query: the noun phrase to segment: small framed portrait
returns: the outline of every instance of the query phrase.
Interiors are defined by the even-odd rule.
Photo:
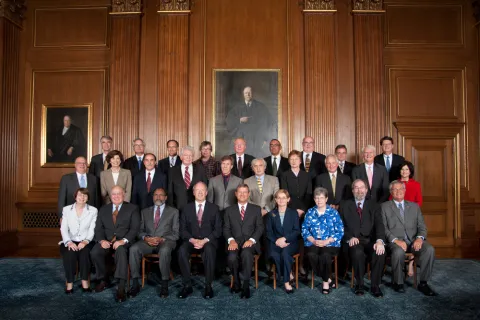
[[[214,142],[215,154],[219,157],[233,153],[233,141],[237,138],[244,138],[247,143],[246,153],[258,157],[265,157],[269,155],[269,141],[274,138],[278,138],[281,110],[281,75],[279,69],[214,69],[213,116],[213,123],[212,134]]]
[[[42,167],[73,167],[75,159],[79,156],[83,156],[89,159],[91,155],[92,121],[92,104],[81,104],[79,105],[42,105],[41,158],[41,163]]]

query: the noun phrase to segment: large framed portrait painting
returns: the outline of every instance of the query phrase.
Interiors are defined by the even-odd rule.
[[[240,137],[247,141],[247,153],[257,157],[265,157],[269,155],[269,140],[279,137],[279,128],[281,109],[281,102],[280,81],[281,77],[280,70],[276,69],[261,70],[253,69],[244,70],[214,69],[214,113],[214,125],[212,134],[214,142],[215,153],[217,157],[234,153],[233,141]]]

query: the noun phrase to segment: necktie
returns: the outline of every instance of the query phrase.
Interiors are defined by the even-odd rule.
[[[241,209],[240,214],[242,222],[244,220],[245,212],[245,207],[243,206],[241,206]]]
[[[386,159],[386,168],[387,172],[389,172],[391,168],[390,159],[389,161],[389,156],[387,156]]]
[[[138,157],[138,167],[139,171],[141,168],[141,164],[142,162],[141,157]]]
[[[185,169],[184,180],[186,188],[187,189],[189,189],[191,182],[190,174],[188,170],[188,166],[186,166]]]
[[[371,166],[368,166],[367,174],[368,178],[368,180],[370,188],[372,188],[373,178],[373,172]]]
[[[341,173],[345,172],[344,171],[344,163],[342,162],[341,161],[339,165]]]
[[[305,164],[305,168],[306,172],[309,172],[310,166],[310,161],[311,163],[310,156],[308,153],[306,156]]]
[[[263,192],[263,187],[261,179],[257,177],[257,183],[259,191],[262,195]]]
[[[81,176],[80,183],[80,187],[82,188],[86,188],[86,184],[85,175],[82,174]]]
[[[159,223],[160,217],[160,206],[157,206],[157,208],[155,212],[155,216],[154,221],[155,229],[157,228]]]
[[[225,176],[224,174],[223,179],[225,189],[227,189],[228,184],[229,180],[229,176]]]
[[[336,175],[334,174],[332,174],[332,178],[331,181],[332,185],[333,195],[335,198],[336,184]]]
[[[147,192],[150,192],[151,185],[152,183],[151,176],[151,172],[148,172],[148,177],[146,183],[147,188]]]
[[[358,202],[357,205],[356,211],[359,216],[360,220],[362,220],[362,213],[361,202]]]
[[[105,160],[104,161],[104,165],[103,169],[105,172],[108,168],[109,163]]]
[[[117,217],[119,212],[118,211],[118,206],[115,206],[115,209],[112,216],[114,226],[115,224],[116,226]]]
[[[203,204],[199,204],[198,206],[197,219],[199,227],[201,227],[203,214],[202,205]]]
[[[170,160],[170,167],[174,167],[175,164],[174,157],[171,157]]]
[[[277,161],[276,157],[274,157],[273,168],[273,176],[276,176],[277,175],[277,171],[278,169],[276,159]]]
[[[239,177],[242,177],[242,173],[243,167],[242,158],[240,157],[238,157],[238,164],[237,166]]]
[[[402,223],[404,223],[404,209],[402,203],[399,203],[398,206],[402,220]],[[410,242],[410,240],[407,234],[405,228],[404,230],[404,239],[407,243],[408,245]]]

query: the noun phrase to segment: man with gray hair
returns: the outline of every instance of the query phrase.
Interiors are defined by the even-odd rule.
[[[352,180],[360,179],[367,182],[367,198],[378,203],[382,203],[388,200],[389,194],[388,188],[389,180],[388,174],[384,166],[374,163],[375,151],[375,147],[372,145],[366,145],[363,150],[363,157],[364,163],[357,165],[352,171]]]
[[[181,211],[187,203],[194,201],[193,186],[198,182],[202,182],[207,183],[207,179],[204,170],[202,166],[197,166],[193,164],[194,154],[194,148],[190,146],[184,146],[180,152],[180,158],[183,163],[179,166],[174,166],[169,169],[168,174],[168,196],[167,200],[169,205],[174,207]]]
[[[325,163],[328,172],[318,175],[315,179],[315,187],[322,187],[328,190],[328,197],[327,204],[338,211],[340,201],[350,199],[352,195],[350,187],[351,181],[350,177],[341,173],[337,171],[338,167],[338,160],[336,156],[332,154],[326,156]]]
[[[100,141],[101,145],[102,153],[92,156],[89,169],[89,173],[95,175],[100,180],[100,173],[105,170],[107,170],[110,166],[106,161],[106,157],[109,152],[112,151],[112,144],[113,140],[111,136],[106,135],[101,137]]]
[[[131,157],[125,160],[124,165],[123,163],[123,168],[130,170],[132,177],[132,182],[135,175],[136,175],[141,171],[145,169],[145,166],[143,162],[145,154],[145,149],[146,143],[140,138],[135,138],[132,142],[132,147],[135,154]]]

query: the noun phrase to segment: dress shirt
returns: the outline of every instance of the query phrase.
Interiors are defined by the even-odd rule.
[[[368,175],[368,171],[369,167],[371,168],[372,172],[373,175],[374,171],[374,163],[373,163],[369,165],[366,163],[364,163],[366,172],[367,172],[367,177]]]
[[[84,208],[80,217],[77,216],[76,209],[76,204],[72,204],[74,205],[64,206],[62,213],[62,221],[60,230],[62,237],[62,242],[66,247],[70,241],[80,242],[85,240],[89,242],[93,240],[94,234],[94,230],[98,213],[98,211],[95,207],[87,205]]]
[[[112,175],[114,182],[115,185],[117,185],[118,178],[119,176],[119,172],[113,172],[112,170]]]
[[[398,209],[399,205],[400,204],[401,204],[403,208],[403,209],[405,213],[405,204],[403,199],[401,202],[397,202],[396,200],[393,200],[395,204],[395,205]],[[415,238],[422,238],[420,239],[424,240],[426,239],[422,236],[418,236]],[[395,240],[398,240],[398,238],[395,238],[390,242],[394,243]]]
[[[392,153],[388,155],[384,154],[383,155],[385,166],[386,167],[387,160],[387,156],[388,158],[389,156],[390,168],[392,167],[393,153]]]
[[[335,171],[334,173],[330,173],[329,171],[330,179],[331,181],[333,179],[333,175],[335,175],[336,178],[338,178],[338,173]]]
[[[174,166],[176,162],[177,156],[169,156],[169,163],[170,167],[172,167],[172,163],[173,163],[173,167]]]
[[[244,159],[244,154],[241,155],[235,154],[235,161],[238,167],[238,161],[240,157],[242,161],[242,166],[243,166],[245,162]]]
[[[65,135],[66,133],[69,129],[69,127],[64,127],[62,131],[62,135]]]
[[[83,179],[85,179],[85,183],[86,187],[88,187],[87,174],[88,173],[81,174],[78,172],[76,172],[77,177],[79,185],[80,187],[81,183],[81,177],[82,175],[86,178]]]
[[[160,208],[160,219],[161,219],[163,212],[165,208],[165,203],[159,206],[155,205],[154,204],[153,219],[154,223],[155,221],[155,213],[158,207]]]
[[[113,213],[115,210],[116,205],[112,203],[112,215],[113,217]],[[120,211],[122,206],[122,204],[120,204],[117,206],[117,210]],[[124,238],[121,240],[124,240],[125,243],[128,243],[129,242],[128,239]],[[118,216],[117,217],[118,219]]]
[[[281,213],[280,212],[279,210],[279,216],[281,223],[281,224],[283,228],[283,224],[285,216],[285,212]]]
[[[155,174],[155,168],[150,171],[146,170],[145,177],[145,181],[149,180],[148,179],[148,173],[150,173],[151,180],[153,183],[153,178]]]
[[[103,159],[102,163],[105,163],[106,159],[106,157],[108,153],[107,154],[103,153],[102,154],[102,161]]]
[[[203,202],[199,202],[195,200],[195,207],[197,218],[198,219],[199,204],[200,205],[202,205],[203,214],[205,214],[205,207],[206,201],[204,200]],[[206,237],[202,240],[206,240],[207,242],[211,241],[207,238],[209,237]],[[193,239],[192,237],[190,240]]]
[[[280,154],[275,156],[273,155],[271,155],[271,159],[272,169],[274,164],[274,160],[276,157],[277,171],[280,166],[281,158],[282,158]]]
[[[262,186],[263,188],[264,180],[265,175],[260,176],[256,176],[255,174],[255,177],[257,182],[259,178],[262,184]]]
[[[192,181],[193,177],[193,163],[189,165],[188,166],[188,171],[190,175],[190,181]],[[183,178],[185,179],[185,170],[186,166],[182,163],[181,166],[181,170]]]
[[[307,211],[302,227],[302,236],[304,240],[304,246],[309,247],[314,244],[308,240],[309,235],[316,239],[325,240],[331,237],[335,241],[327,245],[327,247],[341,247],[341,240],[344,234],[344,228],[343,223],[337,211],[331,207],[327,206],[323,214],[318,214],[317,205]]]
[[[139,160],[143,162],[144,154],[140,155],[142,156],[135,155],[135,156],[138,162],[138,160]]]
[[[355,200],[355,204],[356,208],[359,202],[360,204],[360,208],[363,210],[364,203],[365,199],[360,200],[354,199]]]
[[[303,163],[305,167],[306,163],[306,156],[309,155],[310,163],[312,160],[312,153],[305,153],[304,151],[303,156]]]
[[[246,212],[248,203],[243,204],[237,203],[239,210],[240,213],[241,211],[241,207],[243,206],[245,211],[246,214]],[[252,244],[256,244],[256,240],[253,238],[248,239],[254,243]],[[230,241],[235,239],[232,237],[227,240],[228,245],[229,243],[230,245]]]

